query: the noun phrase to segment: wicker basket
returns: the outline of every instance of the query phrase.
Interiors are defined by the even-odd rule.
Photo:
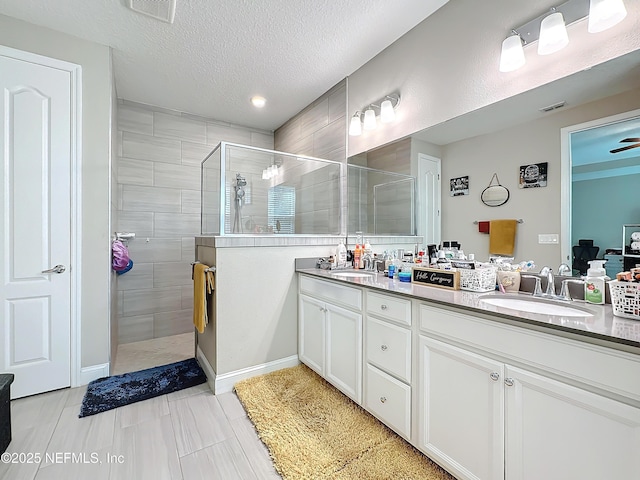
[[[613,311],[614,315],[616,316],[640,320],[640,283],[636,282],[624,282],[615,280],[609,282],[610,292]]]
[[[495,290],[496,282],[496,275],[497,269],[492,266],[488,266],[474,269],[458,269],[460,276],[460,289],[465,290],[479,292],[486,292]]]

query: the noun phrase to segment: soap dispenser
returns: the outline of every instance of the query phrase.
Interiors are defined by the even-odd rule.
[[[604,267],[606,260],[593,260],[588,262],[590,266],[587,272],[584,284],[585,287],[584,298],[586,302],[594,304],[604,304],[605,300],[605,291],[606,271]]]

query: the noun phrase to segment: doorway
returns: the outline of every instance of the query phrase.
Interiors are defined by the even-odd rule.
[[[425,245],[433,244],[438,245],[441,243],[441,159],[424,154],[418,153],[418,191],[419,209],[418,234],[423,236]]]
[[[598,258],[602,258],[605,251],[613,247],[622,248],[622,223],[637,223],[637,211],[626,221],[621,208],[628,204],[623,198],[628,198],[628,190],[621,183],[640,178],[640,148],[623,148],[635,144],[625,139],[640,137],[640,110],[631,111],[571,126],[561,129],[561,206],[561,235],[562,239],[561,250],[562,259],[571,264],[572,256],[572,246],[577,244],[581,238],[590,238],[596,236],[595,243],[599,248]],[[589,212],[576,211],[576,203],[589,196],[593,199]],[[615,200],[615,194],[622,195],[620,202]],[[588,224],[597,230],[587,230]],[[584,220],[586,214],[588,221]]]
[[[14,373],[15,379],[11,389],[12,399],[75,385],[79,367],[77,347],[77,307],[79,271],[75,260],[78,228],[76,207],[79,181],[75,173],[78,160],[78,128],[79,122],[80,66],[0,46],[0,86],[6,94],[0,99],[0,152],[2,167],[0,223],[3,227],[0,237],[0,271],[2,276],[0,330],[0,371]]]

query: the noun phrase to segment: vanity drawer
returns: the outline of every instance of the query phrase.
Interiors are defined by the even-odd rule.
[[[301,292],[311,296],[325,300],[333,304],[342,305],[357,310],[362,310],[362,292],[360,289],[347,286],[341,283],[326,281],[321,280],[307,276],[301,275],[299,281],[299,288]]]
[[[367,361],[388,373],[395,376],[408,383],[411,381],[411,330],[368,316],[366,327],[366,343]]]
[[[377,368],[367,364],[366,374],[367,374],[365,398],[365,408],[372,413],[388,426],[406,439],[410,439],[411,435],[411,388],[407,385],[377,369]]]
[[[411,300],[400,298],[394,296],[378,294],[367,290],[366,293],[367,309],[367,313],[395,321],[408,326],[411,326]]]

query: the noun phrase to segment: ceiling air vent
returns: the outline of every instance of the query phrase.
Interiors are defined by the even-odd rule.
[[[539,110],[542,112],[548,112],[564,107],[566,103],[565,101],[561,101],[561,102],[544,107]]]
[[[168,23],[173,23],[174,19],[176,4],[176,0],[127,0],[128,7],[134,11]]]

